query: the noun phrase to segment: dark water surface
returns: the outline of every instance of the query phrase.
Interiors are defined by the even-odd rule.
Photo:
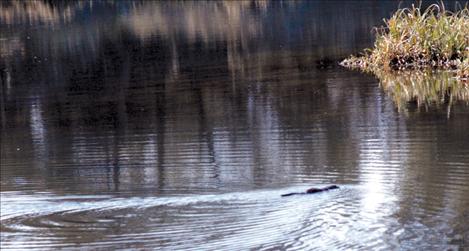
[[[400,97],[409,93],[406,88],[388,93],[375,77],[337,67],[338,60],[373,44],[371,29],[398,7],[397,1],[274,1],[185,2],[118,1],[1,1],[0,5],[1,135],[1,249],[99,248],[226,250],[251,249],[335,250],[349,249],[378,250],[463,250],[469,247],[469,107],[465,97],[426,103]],[[337,183],[340,189],[314,195],[280,198],[281,194]],[[460,87],[461,97],[467,96],[469,87]]]

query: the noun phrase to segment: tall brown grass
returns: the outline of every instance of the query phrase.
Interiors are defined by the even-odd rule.
[[[423,11],[418,7],[400,9],[394,13],[390,19],[386,20],[384,26],[376,29],[376,40],[372,49],[366,49],[361,56],[353,56],[341,62],[341,65],[352,68],[358,68],[367,71],[373,71],[376,69],[390,70],[411,69],[430,67],[440,69],[458,69],[458,73],[462,78],[467,77],[469,61],[469,10],[467,6],[454,12],[446,10],[443,4],[433,4]]]

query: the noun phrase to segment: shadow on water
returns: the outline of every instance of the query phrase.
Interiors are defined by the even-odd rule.
[[[374,77],[336,67],[338,60],[373,44],[372,29],[399,6],[391,1],[0,1],[0,62],[2,86],[0,95],[1,137],[1,249],[20,248],[43,249],[67,247],[111,248],[224,249],[243,244],[240,248],[317,250],[334,249],[443,249],[463,247],[469,239],[467,225],[469,202],[469,146],[467,93],[444,74],[382,77],[384,92]],[[342,189],[312,197],[281,198],[279,194],[302,191],[309,187],[338,184]],[[412,114],[412,103],[417,103],[428,110]],[[452,104],[449,117],[446,104]],[[409,110],[407,117],[398,111]]]

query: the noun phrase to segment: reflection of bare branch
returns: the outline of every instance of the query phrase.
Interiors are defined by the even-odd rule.
[[[0,4],[0,22],[4,24],[10,25],[14,24],[37,23],[45,23],[51,25],[56,24],[62,21],[66,22],[70,21],[73,16],[73,10],[81,7],[84,3],[81,1],[76,2],[76,6],[68,6],[62,9],[53,8],[50,4],[42,1],[7,1]]]
[[[17,53],[21,54],[19,55],[24,55],[24,42],[17,37],[13,37],[9,39],[0,38],[0,57],[9,57],[14,55]]]
[[[165,36],[169,36],[177,34],[185,34],[189,40],[193,41],[197,38],[201,38],[205,42],[212,41],[216,38],[224,40],[228,38],[237,37],[235,38],[250,37],[260,32],[260,23],[256,21],[254,15],[249,15],[247,11],[252,2],[248,1],[231,1],[219,2],[215,4],[212,2],[176,2],[164,4],[157,2],[146,3],[133,9],[130,15],[122,18],[123,20],[137,36],[143,39],[157,34]],[[266,8],[267,1],[253,1],[261,10]]]

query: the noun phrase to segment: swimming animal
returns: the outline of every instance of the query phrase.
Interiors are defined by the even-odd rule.
[[[307,190],[305,191],[307,192],[301,192],[299,193],[297,192],[285,194],[280,195],[283,197],[294,195],[298,195],[311,194],[325,191],[333,189],[338,189],[339,187],[335,185],[331,185],[323,188],[311,188]]]

